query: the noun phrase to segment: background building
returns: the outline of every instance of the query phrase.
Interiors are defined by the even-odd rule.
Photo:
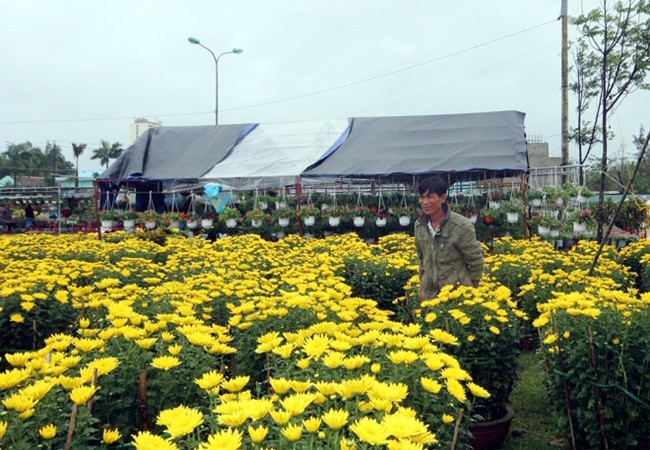
[[[130,144],[133,144],[138,137],[146,132],[148,129],[161,126],[162,122],[160,121],[150,121],[144,118],[136,118],[133,123],[130,127]]]

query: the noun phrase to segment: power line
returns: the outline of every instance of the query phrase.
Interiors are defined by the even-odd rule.
[[[411,70],[465,53],[505,40],[547,25],[557,21],[554,19],[489,41],[475,45],[471,47],[428,60],[417,64],[356,81],[304,94],[245,106],[223,109],[223,111],[235,111],[254,108],[287,102],[318,95],[362,84]],[[115,117],[72,119],[53,119],[21,121],[0,121],[0,125],[34,124],[43,123],[89,122],[94,121],[127,120],[135,116],[119,116]],[[164,117],[212,114],[213,110],[209,112],[197,112],[165,114],[144,114],[139,116],[148,117]]]

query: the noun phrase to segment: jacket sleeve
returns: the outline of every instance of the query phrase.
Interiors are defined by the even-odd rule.
[[[484,266],[484,258],[481,243],[476,238],[476,232],[474,227],[471,223],[467,222],[464,227],[464,229],[458,244],[458,248],[463,256],[463,260],[467,267],[470,277],[472,281],[478,281],[482,278]]]

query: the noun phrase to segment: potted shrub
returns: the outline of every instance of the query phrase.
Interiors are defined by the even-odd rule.
[[[225,223],[228,228],[236,228],[237,224],[242,218],[240,211],[235,207],[225,207],[219,215],[219,219]]]
[[[575,208],[570,212],[569,219],[570,222],[573,223],[573,228],[575,232],[579,233],[583,233],[593,229],[597,225],[595,219],[592,215],[590,209],[579,208]]]
[[[399,206],[393,210],[393,215],[397,216],[401,226],[409,226],[412,218],[414,214],[414,210],[412,208]]]
[[[154,210],[150,209],[145,211],[140,212],[138,216],[138,223],[143,224],[147,229],[151,229],[155,228],[157,224],[160,219],[160,215]]]
[[[179,228],[179,225],[182,217],[180,212],[174,212],[166,212],[161,215],[161,220],[162,224],[171,229]]]
[[[99,219],[101,223],[101,227],[107,229],[111,229],[114,224],[113,222],[118,219],[118,214],[116,210],[100,210],[98,214]]]
[[[187,228],[191,230],[197,228],[200,217],[197,213],[193,212],[188,212],[186,213],[181,213],[181,220],[184,220],[186,224]]]
[[[501,205],[501,210],[506,213],[507,221],[510,223],[514,223],[518,221],[520,216],[525,210],[525,206],[522,200],[515,198],[511,198],[513,199],[503,201]]]
[[[250,222],[252,227],[256,228],[260,228],[264,222],[268,220],[269,216],[265,211],[260,208],[256,208],[246,212],[245,216]]]
[[[370,216],[371,213],[369,208],[362,205],[358,205],[353,207],[349,208],[348,213],[352,218],[354,226],[359,227],[363,227],[365,223],[365,219]]]
[[[521,331],[521,321],[526,314],[516,308],[516,303],[511,300],[511,290],[500,284],[485,280],[476,288],[461,286],[444,286],[436,299],[424,300],[419,304],[421,309],[416,316],[421,318],[421,326],[432,334],[441,330],[450,334],[456,339],[442,345],[445,350],[457,357],[463,370],[467,371],[475,384],[489,392],[489,398],[477,398],[472,406],[470,416],[477,426],[469,427],[473,435],[472,444],[473,448],[483,448],[480,436],[481,429],[486,428],[486,423],[495,422],[506,425],[505,430],[495,434],[505,439],[514,412],[506,405],[517,377],[518,347]]]
[[[295,217],[295,211],[288,207],[277,208],[273,213],[273,218],[277,220],[280,226],[285,227],[289,225],[291,217]]]
[[[123,225],[126,230],[130,230],[134,229],[135,225],[135,221],[138,217],[138,213],[132,209],[127,209],[125,210],[121,210],[118,214],[123,223]]]
[[[329,206],[329,207],[321,211],[322,217],[327,219],[330,227],[337,227],[340,223],[340,221],[344,214],[344,209],[340,206]]]
[[[315,224],[315,220],[320,216],[321,210],[312,204],[308,204],[299,209],[296,213],[296,217],[303,220],[304,224],[307,226],[311,226]]]
[[[542,201],[544,197],[544,192],[540,190],[534,189],[530,189],[526,191],[526,198],[528,202],[529,205],[535,207],[539,207],[542,205]]]

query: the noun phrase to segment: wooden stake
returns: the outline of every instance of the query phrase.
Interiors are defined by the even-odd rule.
[[[146,396],[146,392],[147,388],[146,383],[146,371],[142,369],[139,373],[139,399],[140,425],[140,431],[149,431],[148,422],[148,408]]]
[[[72,409],[65,446],[65,450],[71,450],[72,441],[76,420],[77,413],[78,409],[78,405],[74,402]]]
[[[457,443],[460,426],[464,412],[464,408],[460,408],[457,419],[456,420],[451,447],[451,450],[455,450]]]

